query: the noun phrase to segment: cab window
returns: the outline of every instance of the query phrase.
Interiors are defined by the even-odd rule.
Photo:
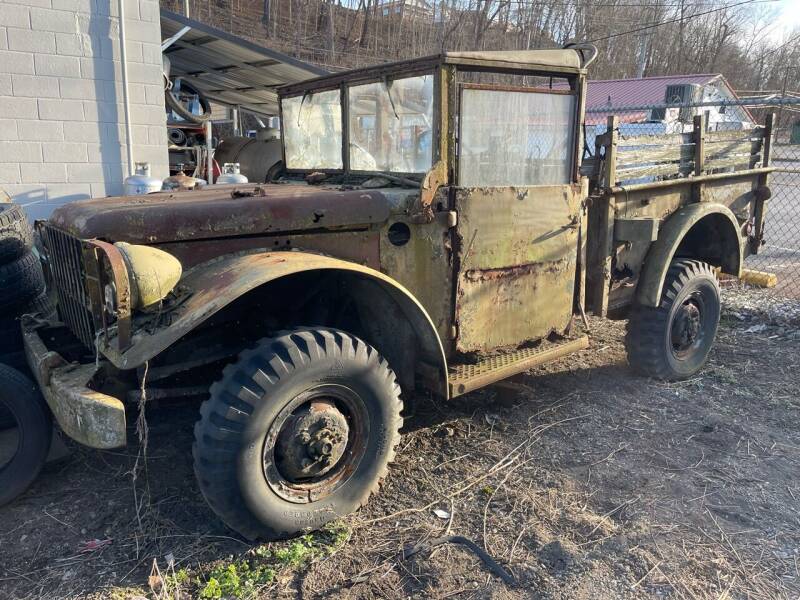
[[[568,184],[571,180],[576,106],[576,96],[568,90],[502,89],[466,84],[461,87],[458,151],[458,182],[461,187],[495,186],[527,186]]]
[[[412,173],[424,173],[431,167],[432,155],[433,95],[433,75],[423,75],[348,87],[349,133],[349,153],[350,169],[356,171],[378,171]]]
[[[340,94],[339,90],[331,90],[285,98],[281,102],[284,136],[284,143],[287,169],[342,169],[342,126]]]

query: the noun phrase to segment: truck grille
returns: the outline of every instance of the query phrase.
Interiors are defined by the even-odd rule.
[[[52,281],[56,288],[61,318],[74,335],[87,347],[93,348],[95,335],[90,301],[85,287],[86,280],[83,259],[83,246],[81,240],[58,229],[44,224],[40,230],[47,254]]]

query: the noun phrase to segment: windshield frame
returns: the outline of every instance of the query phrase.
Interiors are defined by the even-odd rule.
[[[338,84],[317,86],[310,86],[306,89],[279,95],[279,108],[282,158],[286,173],[292,175],[303,175],[315,172],[336,174],[373,175],[385,174],[397,177],[422,176],[428,171],[417,172],[401,171],[377,171],[352,169],[350,163],[349,88],[369,84],[428,75],[433,76],[433,101],[431,139],[431,165],[428,170],[440,159],[442,126],[441,121],[441,101],[442,79],[446,70],[429,64],[423,64],[413,68],[387,71],[383,74],[366,73],[361,75],[356,72]],[[339,89],[341,111],[342,131],[341,155],[343,168],[339,169],[307,168],[289,168],[286,162],[286,141],[285,123],[283,115],[283,100]]]

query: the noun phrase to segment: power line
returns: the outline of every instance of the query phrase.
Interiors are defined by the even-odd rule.
[[[656,28],[669,24],[687,20],[733,8],[740,6],[764,1],[767,2],[773,2],[778,0],[745,0],[735,4],[727,5],[710,10],[694,14],[687,17],[680,17],[645,26],[631,30],[625,31],[594,39],[587,41],[590,43],[606,40]]]

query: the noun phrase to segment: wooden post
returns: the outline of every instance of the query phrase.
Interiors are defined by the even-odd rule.
[[[767,168],[770,164],[772,147],[774,140],[774,135],[775,113],[769,113],[766,118],[762,150],[762,166]],[[763,177],[767,177],[766,173]]]
[[[702,175],[705,168],[705,138],[706,118],[705,114],[694,115],[693,124],[693,140],[695,145],[694,152],[694,175]],[[693,192],[693,198],[695,202],[702,202],[702,184],[698,182],[693,184],[692,188]]]
[[[693,122],[693,139],[695,146],[694,159],[695,163],[694,174],[699,176],[703,173],[705,165],[705,114],[695,115]]]
[[[603,183],[604,187],[608,189],[613,188],[616,184],[616,175],[617,147],[619,138],[618,125],[618,117],[616,115],[607,117],[607,126],[604,164]]]
[[[758,187],[755,192],[755,197],[753,211],[754,230],[750,245],[750,249],[753,254],[757,254],[759,250],[763,237],[766,208],[765,204],[766,200],[765,192],[768,188],[768,183],[769,173],[765,173],[758,176]],[[762,144],[762,166],[766,167],[770,166],[772,149],[774,137],[775,113],[769,113],[766,118],[765,127]]]

